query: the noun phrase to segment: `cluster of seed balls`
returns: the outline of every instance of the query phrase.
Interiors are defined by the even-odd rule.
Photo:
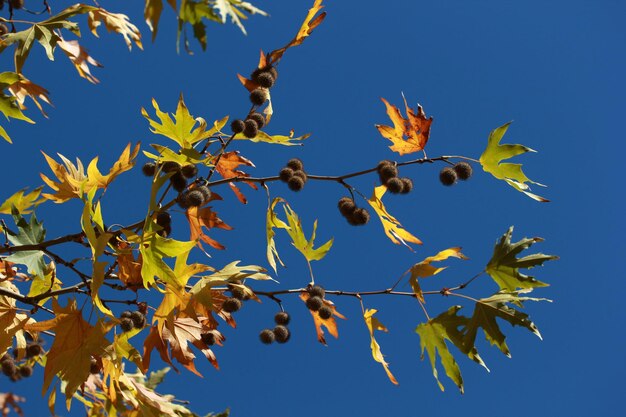
[[[298,191],[302,190],[308,178],[301,160],[297,158],[294,158],[289,160],[285,167],[279,172],[279,176],[281,181],[285,182],[292,191]]]
[[[124,332],[128,332],[135,328],[139,329],[143,328],[146,324],[146,319],[145,314],[140,311],[130,311],[128,310],[121,313],[120,318],[120,327]]]
[[[387,187],[388,191],[394,194],[408,194],[413,188],[413,183],[411,179],[407,177],[399,178],[398,175],[398,168],[394,162],[387,160],[382,160],[377,166],[377,170],[381,183]]]
[[[308,309],[312,311],[317,313],[321,319],[326,320],[331,318],[333,314],[333,309],[324,303],[325,292],[324,288],[318,285],[315,285],[308,288],[307,290],[309,297],[306,301],[306,305]]]
[[[11,8],[15,9],[19,9],[23,8],[24,4],[24,0],[0,0],[0,10],[2,10],[4,6],[5,2],[8,3]]]
[[[290,315],[286,312],[283,311],[276,314],[274,318],[276,325],[273,329],[265,329],[260,332],[259,337],[262,343],[266,344],[270,344],[275,341],[282,344],[287,342],[290,338],[290,332],[287,326],[290,321]]]
[[[259,86],[250,93],[250,100],[254,106],[261,106],[268,100],[269,96],[268,92],[273,86],[278,75],[277,70],[273,67],[269,66],[264,68],[257,68],[251,75],[251,80]],[[253,138],[257,136],[259,130],[265,126],[266,120],[264,116],[260,113],[253,111],[244,120],[236,119],[231,124],[231,129],[234,134],[242,133],[246,138]]]
[[[0,366],[3,374],[8,377],[11,381],[16,382],[22,378],[26,378],[31,376],[33,372],[32,366],[27,363],[19,365],[15,364],[15,359],[8,354],[4,354],[0,359]],[[28,343],[26,347],[26,359],[37,357],[43,352],[43,348],[39,342]],[[14,352],[15,355],[18,352]]]
[[[188,184],[187,180],[196,176],[198,172],[197,167],[192,164],[182,165],[173,161],[168,161],[161,164],[157,164],[150,162],[143,165],[142,170],[145,176],[153,177],[159,167],[165,173],[174,172],[170,178],[170,182],[173,188],[180,193],[177,201],[180,207],[184,209],[201,206],[211,198],[211,193],[208,187],[201,181],[197,180],[193,183],[193,187],[188,188]],[[172,222],[168,214],[168,219],[162,218],[161,221],[168,224]],[[157,223],[163,227],[166,227],[159,222],[157,217]]]
[[[443,185],[448,186],[454,185],[458,180],[466,180],[470,178],[472,174],[472,168],[470,164],[466,162],[460,162],[451,167],[446,167],[441,170],[439,176],[440,181]]]
[[[241,309],[243,302],[249,299],[249,297],[242,288],[234,285],[229,285],[229,291],[231,295],[230,297],[226,298],[222,304],[222,310],[228,313],[233,313]],[[235,282],[235,284],[241,284],[240,280]]]
[[[345,217],[350,225],[364,225],[368,223],[370,219],[370,214],[365,208],[361,208],[357,207],[353,199],[348,197],[344,197],[339,200],[338,205],[339,210],[341,214]]]

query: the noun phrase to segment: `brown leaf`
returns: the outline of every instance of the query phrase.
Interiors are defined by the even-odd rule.
[[[117,257],[118,271],[118,278],[130,289],[136,292],[138,289],[143,288],[143,280],[141,275],[142,259],[140,253],[136,261],[128,242],[118,241],[118,253]]]
[[[203,227],[207,229],[217,228],[225,230],[232,230],[233,228],[221,220],[218,216],[216,212],[212,211],[211,207],[206,207],[202,208],[196,207],[191,207],[185,213],[190,225],[190,240],[198,240],[198,246],[202,249],[201,240],[216,249],[226,249],[223,245],[213,239],[204,233]]]
[[[387,109],[387,114],[390,118],[394,126],[376,125],[382,136],[388,139],[394,144],[389,147],[392,151],[397,152],[401,155],[413,153],[424,149],[429,138],[430,128],[433,118],[426,118],[423,108],[418,104],[417,111],[415,111],[408,106],[406,99],[403,95],[407,118],[403,117],[400,111],[396,106],[392,105],[383,98],[381,98]],[[406,141],[403,136],[407,137]]]
[[[336,338],[338,338],[338,331],[336,322],[334,317],[332,316],[328,319],[324,320],[319,316],[318,312],[310,311],[313,318],[316,329],[317,337],[319,342],[325,345],[327,345],[324,335],[324,330],[323,332],[322,326],[326,327],[329,333]],[[333,303],[327,300],[324,300],[324,304],[332,309],[333,315],[338,317],[342,319],[347,319],[343,315],[336,311],[336,309]],[[303,302],[307,303],[306,302],[310,296],[308,292],[302,292],[299,296]]]

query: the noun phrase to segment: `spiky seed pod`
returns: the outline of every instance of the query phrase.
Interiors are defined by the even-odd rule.
[[[457,175],[455,171],[452,167],[446,167],[441,170],[439,174],[439,178],[441,183],[446,186],[450,186],[456,183],[457,179]]]
[[[269,88],[273,87],[275,80],[271,73],[269,72],[261,72],[254,81],[262,87],[266,88],[270,89]]]
[[[134,327],[140,329],[144,327],[146,323],[146,318],[144,314],[139,311],[133,311],[131,315],[131,319],[133,322]]]
[[[10,377],[12,375],[16,374],[17,370],[17,368],[13,360],[8,360],[6,361],[2,361],[1,363],[2,373],[5,375]]]
[[[90,373],[93,374],[97,374],[99,373],[101,369],[99,364],[97,360],[95,358],[91,358],[90,365]]]
[[[40,355],[41,354],[43,349],[39,343],[35,343],[31,344],[28,344],[26,348],[26,356],[29,358],[35,357]]]
[[[237,299],[233,297],[229,297],[223,302],[222,307],[223,310],[229,313],[232,313],[237,311],[241,308],[242,304],[241,300]]]
[[[171,224],[171,215],[167,212],[159,212],[156,218],[156,222],[159,226],[163,227],[167,225]]]
[[[259,337],[262,343],[266,344],[270,344],[274,342],[276,337],[275,336],[274,332],[270,329],[265,329],[260,332]]]
[[[286,312],[279,312],[275,315],[274,319],[275,323],[279,325],[288,325],[290,321],[290,315]]]
[[[293,173],[294,176],[297,176],[301,178],[305,183],[308,181],[308,177],[306,173],[302,170],[295,170]]]
[[[244,121],[240,119],[236,119],[232,121],[230,126],[233,133],[237,134],[243,132],[245,125]]]
[[[318,296],[314,296],[307,299],[306,304],[307,308],[311,310],[312,311],[317,311],[324,305],[323,302],[322,298]]]
[[[21,365],[23,366],[19,367],[19,375],[25,378],[32,376],[33,370],[32,366],[26,365]]]
[[[209,188],[205,185],[201,185],[194,188],[194,190],[198,191],[201,193],[202,193],[205,203],[209,201],[211,198],[212,193],[211,192]]]
[[[352,214],[356,208],[356,205],[352,199],[348,197],[344,197],[339,200],[338,205],[339,210],[344,217],[348,217],[352,215]]]
[[[275,67],[274,67],[268,66],[270,67],[266,67],[264,70],[269,72],[276,81],[278,77],[278,73]]]
[[[459,180],[466,180],[470,178],[472,174],[472,167],[469,163],[465,162],[459,162],[455,164],[453,168],[457,175]]]
[[[377,171],[379,171],[385,166],[393,166],[394,164],[392,161],[388,160],[382,160],[378,163],[377,167]]]
[[[215,344],[216,342],[216,338],[215,334],[211,332],[206,332],[208,333],[202,333],[201,335],[201,339],[206,345],[211,346]]]
[[[311,297],[319,297],[323,299],[325,296],[325,289],[319,285],[314,285],[308,289],[308,292]]]
[[[129,310],[125,310],[127,311],[123,311],[120,315],[120,318],[131,318],[132,316],[132,312]]]
[[[252,119],[248,119],[244,122],[245,126],[243,132],[244,136],[248,138],[253,138],[257,136],[258,132],[258,127],[257,123],[253,120]]]
[[[284,167],[279,173],[279,176],[282,182],[288,182],[291,177],[293,176],[294,170],[288,167]]]
[[[277,342],[283,344],[281,343],[286,343],[290,338],[290,332],[288,328],[282,325],[278,325],[273,329],[273,333]]]
[[[368,211],[364,208],[357,208],[350,217],[350,219],[355,223],[351,223],[351,224],[358,225],[364,225],[368,223],[370,218],[370,215]]]
[[[156,171],[156,164],[151,162],[147,162],[149,163],[145,163],[142,168],[142,171],[144,175],[149,177],[153,177]]]
[[[187,181],[183,175],[180,171],[176,171],[170,178],[170,182],[173,188],[178,192],[182,192],[187,186]]]
[[[403,183],[401,179],[397,177],[393,177],[395,178],[390,178],[385,184],[387,188],[391,193],[396,194],[402,192],[403,188]]]
[[[275,81],[278,77],[278,73],[276,69],[271,66],[267,66],[263,68],[256,68],[252,73],[250,77],[251,80],[258,83],[256,80],[258,79],[259,75],[265,72],[268,72],[273,78]]]
[[[198,172],[198,170],[196,166],[192,164],[189,164],[182,167],[182,174],[187,178],[192,178],[196,176]]]
[[[188,193],[183,193],[179,195],[176,200],[178,205],[183,209],[187,209],[190,207],[187,200],[186,195]]]
[[[162,166],[162,170],[167,173],[179,171],[181,169],[181,165],[177,162],[173,161],[165,161]]]
[[[401,178],[401,179],[403,186],[401,193],[403,194],[407,194],[412,191],[413,187],[413,182],[410,178],[406,177]]]
[[[132,319],[130,318],[122,318],[120,322],[120,326],[123,331],[123,332],[127,332],[133,329],[134,328],[134,324]]]
[[[288,181],[288,187],[293,191],[297,192],[301,190],[304,186],[304,181],[301,177],[297,176],[292,176]]]
[[[398,173],[398,170],[396,166],[392,165],[383,165],[378,171],[381,182],[381,183],[385,184],[388,180],[392,178],[397,177]]]
[[[12,382],[16,382],[18,381],[22,378],[17,369],[17,367],[15,373],[9,376],[9,377]]]
[[[304,166],[303,167],[303,162],[298,158],[292,158],[287,162],[286,166],[290,168],[295,171],[299,170],[303,170]]]
[[[244,299],[246,295],[245,291],[240,287],[236,287],[232,286],[234,287],[230,287],[230,292],[233,298],[239,299],[240,300],[244,300]]]
[[[325,305],[326,306],[321,307],[319,311],[318,312],[319,317],[323,319],[324,320],[326,320],[332,317],[333,312],[331,308],[330,307]]]
[[[196,207],[200,206],[205,203],[203,194],[199,191],[194,189],[195,190],[191,190],[187,193],[186,194],[186,198],[190,207]]]
[[[257,88],[251,92],[249,97],[251,102],[256,106],[260,106],[264,104],[268,99],[269,98],[267,90],[262,88]]]
[[[11,5],[13,9],[19,9],[23,8],[24,4],[24,0],[9,0],[9,4]]]
[[[254,112],[249,115],[248,115],[247,119],[254,120],[257,124],[258,128],[260,129],[264,127],[266,123],[266,119],[265,118],[262,114],[257,112]]]

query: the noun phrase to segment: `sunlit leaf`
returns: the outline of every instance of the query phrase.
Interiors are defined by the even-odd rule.
[[[60,38],[57,42],[57,46],[62,50],[77,70],[79,76],[86,79],[90,82],[96,84],[100,82],[96,77],[92,75],[89,65],[96,67],[102,67],[103,65],[96,60],[88,53],[86,49],[81,46],[78,41],[74,40],[68,41]]]
[[[42,242],[45,238],[45,230],[42,223],[38,221],[34,213],[30,217],[28,223],[25,218],[16,211],[12,211],[13,218],[18,228],[18,233],[8,231],[7,237],[10,243],[16,246],[27,245],[36,245]],[[43,257],[44,253],[40,250],[29,250],[27,251],[18,251],[5,258],[8,261],[20,264],[26,265],[29,273],[36,275],[45,276],[46,265]]]
[[[4,201],[0,206],[0,214],[11,214],[13,205],[16,208],[18,213],[23,214],[30,214],[35,207],[45,201],[45,199],[40,199],[39,197],[44,186],[41,186],[26,194],[26,188],[15,193]]]
[[[226,249],[223,245],[210,237],[204,232],[203,228],[209,229],[216,228],[226,230],[232,230],[232,227],[225,223],[219,218],[217,213],[212,210],[211,207],[205,207],[201,208],[197,207],[191,207],[186,212],[186,217],[189,222],[191,231],[190,240],[197,241],[199,246],[202,248],[201,241],[206,243],[216,249]]]
[[[427,118],[422,107],[418,104],[417,110],[412,109],[407,105],[406,98],[403,96],[407,117],[403,117],[399,109],[383,98],[381,99],[384,103],[387,109],[387,113],[393,124],[393,127],[382,125],[375,125],[382,136],[388,139],[393,143],[390,147],[391,150],[402,155],[408,154],[420,151],[424,149],[428,141],[430,133],[430,127],[434,118]]]
[[[455,257],[464,260],[469,259],[460,252],[461,248],[459,247],[454,247],[441,251],[433,256],[425,258],[424,260],[415,264],[406,272],[410,274],[409,282],[416,296],[421,302],[425,302],[420,285],[419,286],[418,278],[423,278],[435,275],[447,268],[448,267],[436,267],[431,265],[432,262],[439,262],[447,259],[451,257]]]
[[[330,307],[333,313],[330,318],[326,319],[321,318],[318,312],[309,310],[313,318],[318,341],[323,344],[327,345],[322,327],[325,327],[332,336],[336,338],[339,338],[337,324],[334,316],[343,319],[347,318],[338,312],[332,302],[324,299],[324,305]],[[308,292],[301,292],[299,295],[300,299],[306,304],[306,302],[310,296]]]
[[[371,340],[370,346],[374,360],[383,366],[388,377],[393,384],[397,385],[398,382],[389,369],[388,363],[385,360],[378,343],[375,338],[374,333],[375,330],[386,332],[388,332],[387,328],[373,315],[378,311],[374,309],[367,309],[364,314],[364,318],[366,325],[368,328]]]
[[[289,205],[285,204],[284,209],[287,216],[287,220],[289,227],[285,229],[291,238],[293,246],[300,251],[309,262],[315,260],[321,260],[329,251],[333,243],[334,239],[332,238],[317,248],[314,248],[314,241],[316,237],[317,223],[317,219],[313,224],[313,231],[310,239],[307,239],[303,231],[300,219],[299,218]]]
[[[383,226],[385,233],[392,242],[396,244],[401,244],[412,250],[408,243],[422,244],[421,240],[416,237],[407,231],[398,220],[389,213],[387,211],[382,201],[382,198],[387,189],[385,185],[382,185],[375,188],[372,196],[368,201],[378,216]]]
[[[289,226],[276,215],[275,208],[279,202],[286,203],[283,199],[277,197],[268,205],[266,220],[266,227],[267,249],[266,254],[269,264],[271,265],[275,272],[277,272],[276,259],[284,267],[285,265],[279,257],[274,238],[275,236],[274,228],[289,229]]]

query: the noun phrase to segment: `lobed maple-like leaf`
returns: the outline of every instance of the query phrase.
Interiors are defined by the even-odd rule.
[[[436,267],[430,264],[433,262],[439,262],[447,259],[451,257],[455,257],[464,260],[469,259],[460,252],[462,248],[458,247],[454,247],[439,252],[436,255],[425,258],[424,260],[413,265],[405,274],[410,273],[409,282],[417,298],[423,303],[425,302],[421,288],[418,281],[418,278],[424,278],[435,275],[447,268],[448,267]]]
[[[418,244],[422,244],[421,240],[416,237],[406,230],[398,220],[389,213],[387,211],[382,201],[382,199],[387,189],[385,185],[382,185],[375,188],[372,197],[367,201],[373,209],[374,209],[380,220],[387,236],[394,244],[402,244],[412,251],[413,249],[409,246],[407,242]]]
[[[511,226],[495,245],[492,257],[487,265],[485,270],[499,286],[501,290],[514,291],[518,289],[530,289],[538,287],[544,287],[550,285],[537,280],[533,277],[521,273],[519,269],[529,269],[541,265],[547,261],[559,259],[558,256],[546,255],[539,253],[525,256],[522,258],[515,257],[535,243],[544,241],[540,237],[530,238],[525,238],[515,243],[511,243],[511,239],[513,231],[513,226]]]
[[[398,382],[391,372],[388,365],[390,365],[385,360],[378,343],[375,338],[374,333],[375,330],[386,332],[388,332],[387,328],[373,315],[378,311],[374,309],[367,309],[364,313],[364,319],[370,335],[370,346],[374,360],[382,365],[388,377],[393,384],[398,385]]]
[[[154,42],[156,38],[158,30],[158,26],[163,8],[163,0],[146,0],[144,10],[144,16],[146,23],[150,29],[152,33],[152,42]],[[176,0],[166,0],[173,10],[176,10]]]
[[[203,228],[209,229],[216,228],[226,230],[230,230],[234,229],[219,218],[217,212],[213,211],[211,207],[205,207],[201,208],[197,207],[191,207],[185,213],[190,225],[190,232],[191,230],[190,240],[197,241],[198,246],[202,249],[201,241],[206,243],[216,249],[225,249],[225,247],[221,244],[207,235],[203,230]]]
[[[330,318],[326,319],[321,318],[318,312],[309,310],[313,318],[318,341],[323,344],[327,345],[322,327],[325,327],[331,335],[337,338],[339,337],[337,325],[336,321],[334,317],[335,316],[342,319],[346,319],[346,317],[339,313],[332,302],[324,299],[324,305],[328,306],[332,310],[332,314]],[[310,296],[309,292],[301,292],[299,295],[300,299],[306,304],[306,302]]]
[[[177,282],[177,278],[174,272],[168,264],[164,262],[163,258],[171,257],[186,256],[196,244],[195,240],[185,242],[172,239],[164,238],[149,229],[144,236],[140,243],[140,251],[142,258],[142,267],[141,272],[145,288],[154,285],[157,277],[164,282],[173,284]]]
[[[8,86],[8,89],[12,95],[16,98],[17,103],[21,110],[26,110],[24,103],[27,97],[33,101],[42,114],[46,117],[48,117],[39,101],[40,100],[52,106],[49,96],[49,92],[44,88],[32,82],[22,75],[15,74],[19,77],[14,83]]]
[[[141,34],[137,27],[131,23],[126,15],[117,13],[113,13],[101,8],[92,7],[88,13],[88,24],[94,36],[98,37],[97,30],[101,25],[104,25],[108,32],[114,32],[122,35],[129,49],[132,50],[132,45],[133,41],[140,49],[143,49],[141,38]]]
[[[62,288],[62,281],[57,276],[57,270],[54,262],[50,262],[46,267],[44,276],[36,275],[32,276],[30,288],[27,295],[30,297],[35,297],[49,292],[58,290]],[[43,298],[36,303],[39,305],[44,305],[49,298]]]
[[[46,200],[39,197],[44,186],[39,186],[32,191],[27,193],[25,188],[15,193],[4,201],[0,206],[0,214],[12,214],[12,207],[15,207],[18,213],[23,214],[30,214],[35,207],[36,207]]]
[[[216,170],[224,179],[248,177],[251,175],[237,169],[240,165],[255,167],[253,163],[246,158],[241,156],[238,151],[224,152],[217,163]],[[240,190],[232,181],[229,185],[241,203],[246,204],[247,200]],[[255,190],[259,188],[252,182],[246,183]]]
[[[291,238],[293,246],[301,252],[308,262],[324,258],[331,248],[334,240],[334,238],[332,238],[317,248],[314,248],[314,241],[316,237],[317,224],[317,220],[314,221],[312,234],[309,240],[307,239],[303,231],[300,219],[287,203],[284,207],[289,227],[285,229]]]
[[[420,151],[424,149],[428,141],[430,133],[430,128],[433,120],[432,115],[430,118],[426,118],[423,108],[418,104],[417,110],[411,109],[408,105],[405,97],[403,96],[407,117],[403,117],[399,109],[383,98],[381,98],[387,109],[387,114],[393,123],[393,127],[382,125],[375,125],[381,135],[393,143],[390,147],[391,150],[402,155],[408,154]]]
[[[549,202],[549,200],[527,191],[531,189],[527,183],[531,183],[540,186],[545,186],[536,182],[532,181],[523,173],[521,164],[506,162],[501,162],[515,156],[529,152],[537,152],[532,149],[522,145],[516,144],[499,144],[511,123],[509,122],[491,131],[488,140],[487,147],[480,157],[479,161],[482,166],[484,171],[492,174],[495,178],[503,180],[512,187],[533,199],[540,202]]]
[[[14,209],[12,213],[14,221],[18,228],[18,234],[9,230],[7,236],[9,242],[16,246],[27,245],[35,245],[41,243],[45,238],[45,230],[42,223],[38,221],[36,215],[33,213],[28,221]],[[29,273],[42,276],[45,275],[46,264],[43,257],[44,253],[40,250],[30,250],[26,251],[18,251],[3,259],[12,262],[25,265]]]
[[[65,54],[74,66],[76,69],[80,77],[87,79],[91,83],[96,84],[100,82],[96,77],[92,75],[89,65],[96,67],[103,67],[103,65],[96,60],[88,53],[86,49],[81,46],[78,41],[74,40],[68,41],[60,38],[56,44]]]
[[[7,89],[19,81],[19,75],[14,72],[2,72],[0,75],[0,111],[8,120],[12,118],[25,121],[29,123],[34,123],[34,121],[24,115],[20,106],[17,98],[11,95],[7,95],[2,92],[3,90]],[[11,139],[4,128],[0,127],[0,136],[10,143],[12,143]],[[0,39],[0,48],[3,42]]]
[[[14,339],[16,340],[18,348],[22,350],[26,347],[26,342],[23,329],[26,324],[30,323],[34,323],[34,319],[29,318],[28,314],[20,313],[16,305],[15,298],[5,295],[0,294],[0,356],[7,352],[10,347],[14,345]],[[0,281],[0,288],[10,293],[21,295],[18,288],[8,280]],[[24,352],[20,352],[22,357]]]

